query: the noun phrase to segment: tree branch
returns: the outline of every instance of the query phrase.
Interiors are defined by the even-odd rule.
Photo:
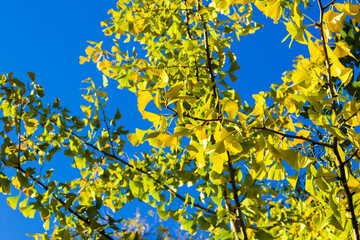
[[[236,240],[239,240],[238,234],[240,231],[238,221],[238,219],[235,220],[231,217],[233,216],[229,216],[231,230],[233,231],[233,234]],[[223,187],[224,191],[224,197],[226,209],[230,212],[233,213],[233,211],[231,203],[228,197],[226,183]],[[246,233],[245,236],[247,237]]]
[[[90,226],[91,222],[87,218],[83,216],[75,210],[70,207],[69,206],[68,210],[71,214],[87,225]],[[49,189],[46,185],[42,183],[32,175],[30,175],[29,178],[46,191],[50,190]],[[106,239],[110,240],[114,240],[114,238],[113,238],[107,234],[104,230],[93,230],[99,233],[100,235]],[[65,210],[65,203],[62,199],[57,196],[54,196],[54,199],[60,203],[64,208]],[[26,171],[20,166],[12,166],[24,174],[26,174]],[[0,160],[6,164],[6,163],[3,158]]]
[[[220,112],[218,99],[219,97],[217,92],[215,80],[215,76],[212,68],[211,61],[211,56],[209,42],[208,37],[208,33],[206,24],[207,24],[204,20],[201,14],[199,14],[199,17],[202,22],[203,20],[203,30],[205,45],[206,54],[206,58],[208,70],[211,80],[213,86],[212,87],[215,103],[215,108],[216,108],[218,112]],[[199,13],[201,9],[201,6],[199,2],[199,0],[197,0],[197,9]]]
[[[188,36],[190,40],[193,40],[194,39],[191,34],[190,31],[189,18],[190,20],[189,15],[189,9],[187,9],[187,0],[184,0],[184,2],[186,9],[185,8],[186,16],[186,24]],[[195,58],[195,73],[197,81],[199,81],[199,71],[198,69],[199,67],[197,63],[197,61]]]
[[[321,142],[316,141],[308,138],[306,138],[302,136],[292,135],[284,133],[263,127],[253,127],[253,129],[263,130],[271,132],[284,137],[290,138],[303,140],[309,142],[313,144],[322,146],[326,147],[333,148],[333,145]]]
[[[328,54],[327,48],[326,47],[326,43],[324,30],[323,17],[325,9],[332,4],[332,3],[336,1],[334,0],[324,7],[323,8],[321,0],[318,0],[318,3],[320,11],[320,19],[318,25],[318,26],[320,29],[321,39],[324,53],[325,57],[325,63],[327,71],[327,83],[329,87],[330,92],[330,96],[331,98],[335,97],[335,93],[334,86],[333,86],[331,78],[332,74],[331,75],[330,60]],[[334,110],[336,109],[335,102],[334,100],[332,103],[332,107]]]
[[[157,183],[163,186],[164,189],[169,192],[173,194],[178,198],[184,202],[185,202],[186,198],[179,194],[173,190],[168,186],[164,184],[159,180],[155,178],[149,173],[140,168],[134,166],[130,164],[126,161],[115,155],[106,152],[101,150],[94,145],[86,141],[74,133],[69,131],[68,131],[71,135],[80,140],[81,142],[99,152],[107,156],[115,159],[127,166],[150,177],[152,179]],[[199,209],[212,214],[216,214],[216,212],[212,210],[195,203],[192,205]],[[188,203],[189,206],[193,203]]]
[[[244,240],[248,240],[248,237],[246,231],[246,227],[244,221],[243,215],[241,211],[241,203],[240,203],[235,180],[235,171],[231,162],[231,157],[229,152],[227,150],[228,159],[228,163],[230,175],[230,181],[232,188],[233,193],[236,206],[236,210],[235,213],[240,225],[242,236]]]
[[[347,183],[347,179],[345,171],[345,165],[341,158],[340,154],[338,150],[338,138],[335,136],[333,136],[334,139],[332,148],[335,155],[335,160],[339,166],[340,176],[340,180],[345,192],[345,194],[347,201],[348,207],[347,211],[350,212],[353,231],[353,236],[355,240],[360,240],[360,238],[357,219],[355,214],[353,201],[351,192]],[[323,47],[325,58],[325,63],[327,71],[327,77],[328,85],[330,92],[330,97],[332,98],[336,97],[335,95],[335,91],[334,87],[332,83],[332,78],[330,62],[326,46],[326,41],[324,31],[324,25],[323,21],[324,11],[336,1],[333,0],[323,8],[321,0],[318,0],[318,3],[320,11],[320,20],[318,24],[317,24],[320,29],[321,39]],[[336,115],[336,104],[334,100],[332,103],[332,110]],[[357,152],[355,150],[355,155]],[[349,160],[352,158],[350,156]]]
[[[334,145],[333,150],[336,159],[339,164],[340,176],[340,180],[343,186],[345,193],[345,194],[347,201],[348,206],[347,210],[350,214],[350,216],[352,224],[353,232],[353,236],[355,240],[359,240],[360,238],[357,218],[355,214],[354,206],[352,197],[352,193],[350,191],[347,181],[348,180],[346,176],[345,169],[345,165],[340,156],[340,154],[338,150],[338,144],[336,136],[334,139]],[[357,150],[355,153],[356,154]]]

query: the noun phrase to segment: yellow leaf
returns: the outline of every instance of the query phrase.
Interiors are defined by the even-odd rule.
[[[227,113],[230,120],[234,120],[236,117],[239,110],[238,104],[235,102],[231,100],[227,100],[226,102],[225,100],[224,107],[224,111]]]
[[[183,81],[179,82],[170,87],[170,89],[166,92],[165,97],[165,98],[170,99],[170,98],[174,98],[178,97],[179,93],[179,92],[182,88],[183,86],[183,82],[181,82]]]
[[[353,4],[348,2],[344,2],[344,4],[337,3],[333,6],[340,12],[342,12],[348,15],[353,16],[358,14],[360,9],[360,6],[357,4]]]
[[[160,78],[161,78],[163,82],[167,84],[169,79],[168,75],[165,70],[162,70],[161,75],[160,73]]]
[[[251,115],[258,116],[258,115],[263,114],[265,105],[265,99],[261,96],[257,94],[254,94],[253,97],[255,100],[255,106],[252,113],[251,114]]]
[[[89,59],[82,56],[78,57],[80,58],[80,64],[82,64],[88,61],[89,61]]]
[[[236,3],[244,5],[255,1],[256,0],[237,0]]]
[[[130,135],[129,133],[127,137],[128,139],[131,143],[133,146],[138,146],[140,142],[140,141],[136,135],[136,133],[131,133]]]
[[[153,99],[151,94],[147,91],[138,91],[137,96],[138,94],[138,108],[141,113],[143,113],[144,112],[145,108],[149,102]]]
[[[160,76],[163,71],[163,69],[149,69],[145,72],[152,75]]]
[[[335,77],[339,77],[341,80],[343,85],[346,86],[351,80],[353,76],[353,70],[354,69],[345,67],[339,60],[337,55],[332,51],[328,45],[326,46],[328,54],[328,55],[330,59],[331,67],[330,69],[333,76]]]
[[[83,106],[80,106],[83,112],[85,113],[86,117],[90,118],[91,115],[93,110],[92,111],[91,106],[88,106],[88,107],[81,105]]]
[[[200,126],[196,128],[195,134],[198,139],[201,140],[206,139],[207,137],[206,130],[206,126],[204,125],[200,125]]]
[[[325,59],[324,54],[323,46],[320,45],[320,41],[318,40],[317,40],[314,42],[310,41],[312,40],[308,40],[308,47],[310,55],[310,58],[311,62],[317,63],[324,62]],[[309,37],[307,38],[309,39]]]
[[[195,141],[191,141],[191,145],[186,145],[185,148],[187,149],[191,156],[196,158],[198,166],[201,168],[201,167],[205,166],[205,159],[204,155],[203,146],[199,143]]]
[[[305,138],[309,138],[308,137],[310,133],[310,131],[302,129],[303,130],[301,130],[295,135],[300,136],[301,136]],[[298,139],[294,139],[293,146],[300,144],[301,144],[306,140]]]
[[[260,1],[258,0],[254,2],[256,3],[255,4],[259,10],[263,12],[266,16],[271,18],[276,21],[280,18],[282,9],[281,8],[280,4],[280,0],[269,0],[268,2],[264,1]]]
[[[291,44],[294,39],[298,42],[302,44],[307,44],[307,42],[304,36],[304,29],[302,25],[298,26],[291,21],[290,21],[286,23],[285,23],[287,31],[288,31],[292,39],[290,43],[290,47],[291,45]],[[283,40],[284,41],[285,41],[287,37]]]
[[[96,51],[93,47],[89,46],[88,46],[85,51],[85,52],[88,56],[91,55]]]
[[[299,175],[298,171],[295,175],[289,176],[286,178],[292,187],[295,188],[297,183],[298,177],[298,173]]]
[[[157,114],[152,113],[147,111],[143,111],[142,116],[143,114],[143,119],[148,119],[151,123],[152,121],[154,125],[157,129],[159,122],[160,124],[161,117]]]
[[[355,191],[358,192],[360,191],[360,183],[359,181],[355,179],[352,179],[348,181],[348,185],[350,188],[354,188]]]
[[[344,42],[337,42],[335,47],[334,52],[338,58],[341,58],[349,55],[354,58],[354,59],[358,61],[356,57],[352,54],[350,49],[348,45]]]
[[[275,180],[276,181],[285,179],[285,170],[281,162],[280,162],[278,163],[277,163],[271,167],[268,174],[268,178],[271,180]]]
[[[215,153],[210,155],[210,162],[214,163],[213,164],[213,170],[220,174],[221,174],[223,170],[223,166],[224,162],[228,160],[227,153],[225,152],[221,154],[217,153]]]
[[[331,9],[325,13],[323,19],[326,24],[326,27],[328,31],[328,37],[330,38],[332,33],[337,32],[338,32],[343,29],[343,26],[346,19],[346,14],[344,13],[337,13]]]

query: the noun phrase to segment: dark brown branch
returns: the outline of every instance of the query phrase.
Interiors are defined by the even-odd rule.
[[[340,176],[340,180],[343,186],[348,205],[347,211],[350,213],[350,216],[352,224],[353,232],[353,236],[355,240],[359,240],[360,238],[357,218],[355,214],[354,206],[352,197],[352,193],[350,191],[347,181],[345,170],[345,165],[344,165],[339,153],[338,148],[338,144],[336,136],[334,139],[334,145],[333,150],[336,159],[339,164]]]
[[[309,138],[306,138],[302,136],[293,135],[284,133],[267,128],[263,127],[252,127],[252,129],[262,130],[271,132],[284,137],[296,139],[300,139],[311,143],[313,144],[331,148],[333,147],[333,145],[321,142],[316,141]],[[183,114],[183,116],[191,118],[191,119],[200,121],[207,122],[222,121],[235,124],[239,126],[243,126],[239,123],[235,121],[230,120],[226,118],[210,119],[206,119],[194,117],[188,114]],[[175,113],[177,112],[173,109],[167,106],[167,108]]]
[[[213,86],[212,87],[215,103],[215,107],[217,110],[217,112],[220,112],[218,100],[218,96],[219,97],[217,92],[215,80],[215,76],[212,68],[211,61],[211,56],[209,42],[208,37],[207,24],[204,20],[201,14],[199,14],[200,21],[203,21],[203,31],[205,44],[206,56],[207,65],[208,71],[210,75],[211,81]],[[201,6],[199,2],[199,0],[197,0],[197,9],[199,13],[201,9]]]
[[[345,171],[345,165],[343,161],[340,156],[338,149],[339,144],[338,143],[338,138],[335,136],[333,136],[333,143],[334,143],[332,148],[335,155],[335,160],[339,166],[340,176],[340,181],[344,189],[347,202],[348,206],[348,212],[350,213],[352,225],[353,232],[353,236],[355,240],[360,240],[357,218],[355,214],[353,201],[351,192],[347,183],[347,179]],[[335,0],[333,0],[323,8],[321,0],[318,0],[318,3],[320,11],[320,20],[318,24],[317,24],[320,29],[321,39],[324,51],[325,59],[325,63],[327,70],[327,79],[330,92],[330,97],[332,98],[336,97],[335,94],[335,90],[332,81],[331,67],[327,49],[326,46],[326,41],[324,31],[324,27],[323,18],[325,10],[335,2]],[[332,103],[332,110],[336,115],[336,104],[334,100]],[[355,150],[355,155],[357,152]],[[350,156],[349,160],[352,158]]]
[[[345,165],[355,156],[357,156],[358,149],[356,149],[356,151],[347,159],[343,162],[341,163],[344,165]]]
[[[337,0],[332,0],[331,2],[326,5],[326,6],[322,8],[323,12],[325,10],[335,2]]]
[[[232,188],[233,193],[236,206],[236,211],[235,211],[237,219],[239,222],[241,230],[242,236],[244,240],[248,240],[248,237],[246,231],[246,226],[244,222],[243,215],[241,211],[241,203],[240,203],[235,180],[235,171],[231,162],[231,157],[229,152],[227,151],[228,158],[228,162],[230,177],[230,181]]]
[[[276,223],[273,224],[268,226],[261,227],[249,225],[246,225],[247,228],[250,228],[255,230],[259,230],[263,229],[266,230],[270,230],[276,227],[280,227],[284,226],[284,224],[288,223],[292,224],[293,223],[304,223],[304,221],[298,221],[290,220],[286,220],[288,221],[283,221]],[[307,224],[305,223],[305,225],[309,225]]]
[[[235,220],[231,217],[233,216],[229,216],[230,224],[230,226],[233,232],[233,234],[236,240],[239,240],[238,233],[241,232],[239,228],[238,219]],[[224,197],[226,209],[231,213],[235,212],[233,211],[231,203],[229,197],[228,199],[227,189],[226,185],[223,186],[224,192]],[[247,237],[246,233],[245,236]]]
[[[68,210],[71,214],[87,225],[90,226],[91,222],[85,217],[83,216],[75,210],[70,207],[69,206]],[[48,186],[47,186],[34,177],[35,176],[30,175],[29,178],[46,191],[50,190],[49,189]],[[114,238],[113,238],[107,234],[104,230],[94,230],[97,232],[103,237],[106,239],[110,240],[114,240]],[[65,202],[60,198],[56,196],[53,197],[65,208]],[[26,173],[26,172],[22,167],[18,166],[12,166],[24,174]],[[6,163],[7,162],[2,159],[0,160],[6,164]]]
[[[86,141],[72,132],[69,132],[70,134],[81,141],[81,142],[99,152],[109,157],[113,158],[117,160],[123,164],[131,168],[148,176],[152,179],[157,183],[163,186],[164,189],[169,192],[173,194],[178,198],[184,202],[185,202],[186,198],[179,194],[173,190],[168,186],[164,184],[159,180],[155,178],[149,173],[140,168],[137,167],[130,164],[126,161],[115,155],[106,152],[101,150],[94,145]],[[216,214],[216,212],[212,210],[195,203],[192,205],[199,209],[212,214]],[[193,203],[187,203],[190,205]]]
[[[354,117],[359,113],[360,109],[358,110],[350,116],[348,117],[350,118],[344,119],[344,121],[339,125],[339,129],[340,128],[348,121],[352,118]]]
[[[253,127],[253,129],[263,130],[271,132],[284,137],[290,138],[303,140],[309,142],[313,144],[322,146],[326,147],[333,148],[333,145],[321,142],[316,141],[308,138],[306,138],[302,136],[293,135],[284,133],[263,127]]]
[[[194,39],[192,35],[191,36],[189,21],[190,17],[189,16],[189,8],[188,10],[186,6],[186,24],[188,36],[190,40],[193,40]],[[199,80],[199,67],[197,63],[197,61],[195,58],[195,75],[198,82]],[[187,1],[185,0],[184,1],[185,6],[187,5]]]
[[[327,83],[329,87],[330,92],[330,96],[331,98],[335,97],[335,93],[334,86],[333,86],[331,78],[332,74],[331,75],[330,61],[328,53],[326,46],[326,42],[325,37],[323,19],[324,11],[328,6],[329,4],[333,4],[331,3],[335,1],[334,0],[330,3],[324,8],[322,5],[322,4],[321,0],[318,0],[318,3],[320,11],[320,20],[318,26],[320,29],[321,39],[324,53],[325,57],[325,63],[327,71]],[[336,109],[335,102],[334,100],[332,103],[332,107],[334,111]]]
[[[112,151],[112,154],[115,155],[114,146],[112,138],[112,136],[109,125],[108,126],[107,118],[105,114],[103,107],[101,110],[103,115],[105,124],[109,137],[109,139]]]

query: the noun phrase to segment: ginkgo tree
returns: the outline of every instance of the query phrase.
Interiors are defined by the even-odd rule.
[[[359,161],[360,133],[359,73],[360,45],[360,7],[359,3],[318,0],[314,2],[294,0],[222,0],[216,1],[182,0],[119,0],[116,9],[109,10],[110,19],[102,23],[105,35],[114,37],[113,46],[109,49],[102,49],[102,43],[91,42],[80,62],[93,61],[104,75],[102,84],[87,78],[87,93],[83,96],[91,105],[80,107],[86,116],[82,119],[73,115],[56,101],[51,105],[43,103],[43,90],[35,81],[35,75],[29,71],[31,82],[27,85],[9,74],[1,76],[1,107],[4,130],[0,134],[2,138],[0,188],[3,193],[12,194],[8,199],[9,206],[16,208],[21,194],[27,197],[19,203],[19,209],[27,216],[33,216],[37,210],[44,221],[44,227],[49,233],[34,235],[36,239],[119,239],[137,239],[139,234],[121,229],[121,221],[107,212],[111,209],[115,214],[125,204],[136,198],[157,208],[157,213],[162,219],[171,218],[192,234],[202,229],[213,239],[359,239],[360,195]],[[294,68],[283,74],[281,84],[273,84],[268,92],[254,93],[255,104],[251,106],[242,100],[236,89],[238,83],[236,73],[240,68],[230,47],[239,39],[256,32],[262,25],[252,20],[253,10],[274,20],[274,24],[285,24],[288,35],[283,41],[295,41],[308,47],[308,51],[294,60]],[[109,115],[106,110],[108,81],[117,81],[120,88],[126,88],[136,94],[138,109],[144,118],[153,124],[150,128],[128,133],[119,125],[120,113]],[[51,178],[52,169],[43,174],[40,169],[59,152],[72,158],[74,167],[79,169],[82,177],[62,184]],[[142,153],[142,157],[126,157],[122,151],[126,141],[137,147],[146,142],[154,149]],[[129,53],[123,50],[122,42],[140,42],[142,48]],[[50,232],[50,223],[55,221],[57,226]],[[20,189],[20,194],[10,187]]]

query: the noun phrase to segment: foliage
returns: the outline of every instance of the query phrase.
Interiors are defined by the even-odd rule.
[[[212,1],[178,0],[119,0],[116,10],[110,9],[111,18],[103,23],[105,35],[114,37],[114,43],[110,50],[104,50],[101,43],[91,42],[80,62],[93,61],[104,75],[103,85],[97,88],[91,79],[86,80],[88,93],[83,96],[91,105],[80,107],[86,116],[82,119],[72,115],[56,101],[50,106],[42,103],[43,89],[35,84],[34,73],[28,73],[33,82],[27,86],[10,74],[1,76],[1,107],[4,129],[2,133],[0,191],[9,195],[12,186],[22,191],[8,198],[9,206],[16,208],[21,195],[27,195],[18,208],[30,218],[38,210],[44,222],[44,229],[49,231],[50,221],[55,220],[58,225],[52,233],[52,239],[114,239],[123,234],[125,239],[137,239],[139,234],[121,229],[120,221],[103,212],[105,208],[117,212],[125,204],[136,198],[157,208],[160,218],[171,218],[180,223],[182,228],[193,234],[200,230],[206,231],[214,239],[360,239],[358,225],[360,214],[360,188],[358,147],[360,147],[359,80],[360,4],[332,1],[326,5],[320,0],[313,3],[297,0],[216,0]],[[255,106],[248,105],[231,86],[238,84],[235,71],[240,69],[231,47],[233,40],[256,32],[262,25],[252,20],[254,6],[273,21],[285,23],[291,45],[293,41],[307,45],[309,52],[294,60],[294,69],[285,73],[280,84],[273,84],[270,91],[254,94]],[[149,129],[139,129],[129,134],[118,124],[121,114],[106,115],[105,107],[108,100],[106,90],[108,78],[116,80],[121,88],[127,88],[137,95],[139,112],[154,125]],[[42,174],[41,169],[45,161],[50,161],[57,152],[72,158],[82,177],[62,184],[51,180],[52,169]],[[122,152],[125,134],[134,147],[146,142],[155,149],[143,153],[141,158],[126,158]],[[120,39],[142,43],[143,51],[123,52]],[[36,235],[36,239],[49,239],[47,233]],[[312,9],[317,6],[320,11],[314,16]]]
[[[131,232],[138,232],[140,239],[149,240],[155,239],[158,240],[200,240],[204,237],[200,234],[196,234],[199,236],[190,236],[190,234],[184,230],[181,230],[178,225],[173,226],[169,226],[169,224],[164,222],[156,217],[152,211],[148,211],[148,216],[141,216],[141,213],[138,211],[136,211],[135,217],[128,220],[122,223],[124,229],[127,229],[125,234]]]

